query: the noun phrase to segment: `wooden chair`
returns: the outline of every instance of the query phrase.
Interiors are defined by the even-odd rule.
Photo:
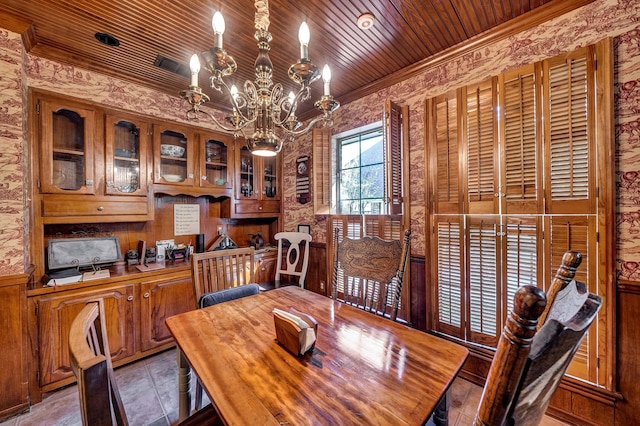
[[[584,285],[573,280],[577,266],[582,262],[580,252],[565,252],[562,263],[550,287],[548,300],[543,290],[533,286],[524,286],[519,289],[514,299],[514,308],[508,319],[497,346],[497,350],[490,368],[475,421],[475,425],[535,425],[539,424],[557,387],[588,329],[601,306],[601,298],[587,291]]]
[[[339,229],[334,230],[334,242],[335,252],[332,297],[362,309],[384,316],[388,316],[395,322],[400,301],[403,283],[404,272],[406,268],[410,244],[411,229],[406,229],[403,241],[389,241],[376,237],[364,237],[359,239],[343,238],[340,242],[339,235]]]
[[[280,232],[275,234],[275,238],[278,242],[278,251],[277,264],[275,278],[275,286],[286,285],[292,283],[291,277],[298,277],[297,284],[304,289],[304,283],[308,266],[308,262],[310,249],[310,243],[312,239],[311,234],[300,232]],[[286,255],[286,269],[282,270],[283,260],[283,242],[287,240],[289,244]],[[287,275],[289,279],[287,282],[281,280],[281,274]]]
[[[128,421],[118,389],[113,370],[106,331],[106,327],[103,321],[104,316],[104,303],[101,298],[87,303],[80,313],[75,317],[71,325],[69,335],[69,352],[71,365],[77,380],[82,421],[85,426],[117,425],[122,426],[128,425]],[[213,406],[209,405],[179,424],[183,426],[198,425],[221,425],[222,422]]]
[[[248,284],[253,283],[255,275],[254,262],[255,249],[252,247],[223,250],[218,250],[201,253],[193,253],[191,261],[192,273],[192,277],[196,299],[196,307],[198,307],[200,299],[204,294]]]
[[[205,294],[199,299],[199,307],[203,308],[249,296],[259,294],[260,290],[260,286],[254,283],[226,289]],[[200,409],[202,402],[203,389],[200,381],[196,379],[195,401],[194,408],[196,411]]]

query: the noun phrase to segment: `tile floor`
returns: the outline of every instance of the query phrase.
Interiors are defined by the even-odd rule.
[[[177,371],[175,349],[171,349],[132,364],[116,369],[116,378],[128,418],[130,426],[164,426],[174,424],[178,418]],[[81,426],[78,397],[76,384],[60,390],[47,394],[41,403],[34,405],[29,412],[0,423],[0,426]],[[449,417],[451,426],[472,425],[476,409],[483,389],[465,380],[457,379],[453,385]],[[545,415],[542,426],[561,426],[566,424]],[[203,403],[209,402],[205,394]]]

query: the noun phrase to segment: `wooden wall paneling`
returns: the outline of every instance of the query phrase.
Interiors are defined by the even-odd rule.
[[[0,388],[2,392],[0,399],[0,420],[28,409],[29,405],[28,392],[28,357],[27,334],[27,309],[26,290],[27,284],[32,278],[33,266],[25,274],[13,275],[0,277],[0,324],[2,324],[2,333],[0,333],[0,360]]]
[[[615,424],[619,426],[636,424],[638,420],[638,407],[640,407],[640,387],[637,382],[640,375],[640,354],[638,350],[640,339],[640,325],[637,318],[640,307],[640,282],[619,281],[617,295],[617,342],[618,346],[617,359],[617,378],[618,388],[624,399],[617,403]]]
[[[305,283],[305,287],[310,290],[323,295],[328,296],[328,281],[326,265],[327,265],[327,260],[326,255],[327,251],[326,244],[314,242],[312,241],[310,245],[309,261]]]
[[[410,259],[410,319],[413,327],[423,331],[427,331],[427,307],[432,305],[429,299],[427,301],[426,282],[426,265],[425,258],[412,256]]]

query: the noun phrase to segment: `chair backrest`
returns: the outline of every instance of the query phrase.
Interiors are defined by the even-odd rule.
[[[222,303],[260,293],[260,286],[254,283],[236,287],[230,288],[206,294],[199,299],[199,307],[202,308]]]
[[[340,240],[338,227],[334,232],[334,242],[335,252],[332,294],[333,298],[355,306],[359,308],[396,319],[402,291],[403,281],[409,252],[411,229],[405,230],[403,241],[390,241],[375,237],[365,237],[358,239],[353,239],[346,237]]]
[[[218,250],[201,253],[194,253],[191,258],[192,278],[196,300],[196,304],[204,294],[239,286],[245,285],[254,282],[255,271],[254,266],[254,257],[255,249],[252,247],[223,250]]]
[[[601,306],[601,298],[587,291],[585,285],[572,280],[582,255],[576,252],[567,252],[549,291],[554,300],[549,300],[541,289],[531,286],[523,286],[517,292],[514,301],[514,308],[504,328],[489,372],[476,417],[475,425],[539,425],[551,399],[589,327],[595,318]],[[539,318],[546,319],[538,330]]]
[[[78,383],[82,420],[84,425],[127,425],[128,423],[115,379],[113,371],[104,321],[104,312],[103,299],[90,301],[75,318],[71,324],[69,336],[69,346],[70,362]]]
[[[303,288],[308,266],[308,261],[310,249],[310,244],[312,237],[310,234],[301,232],[280,232],[275,234],[275,238],[278,242],[278,253],[275,279],[277,288],[281,281],[281,274],[298,277],[298,285]],[[285,258],[283,255],[283,241],[288,241],[289,245]],[[282,270],[283,261],[284,257],[286,261],[286,268]]]

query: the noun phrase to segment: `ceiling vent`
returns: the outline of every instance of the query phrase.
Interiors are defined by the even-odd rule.
[[[184,64],[168,58],[158,54],[153,64],[156,66],[167,71],[189,78],[190,76],[190,70],[188,65]]]

